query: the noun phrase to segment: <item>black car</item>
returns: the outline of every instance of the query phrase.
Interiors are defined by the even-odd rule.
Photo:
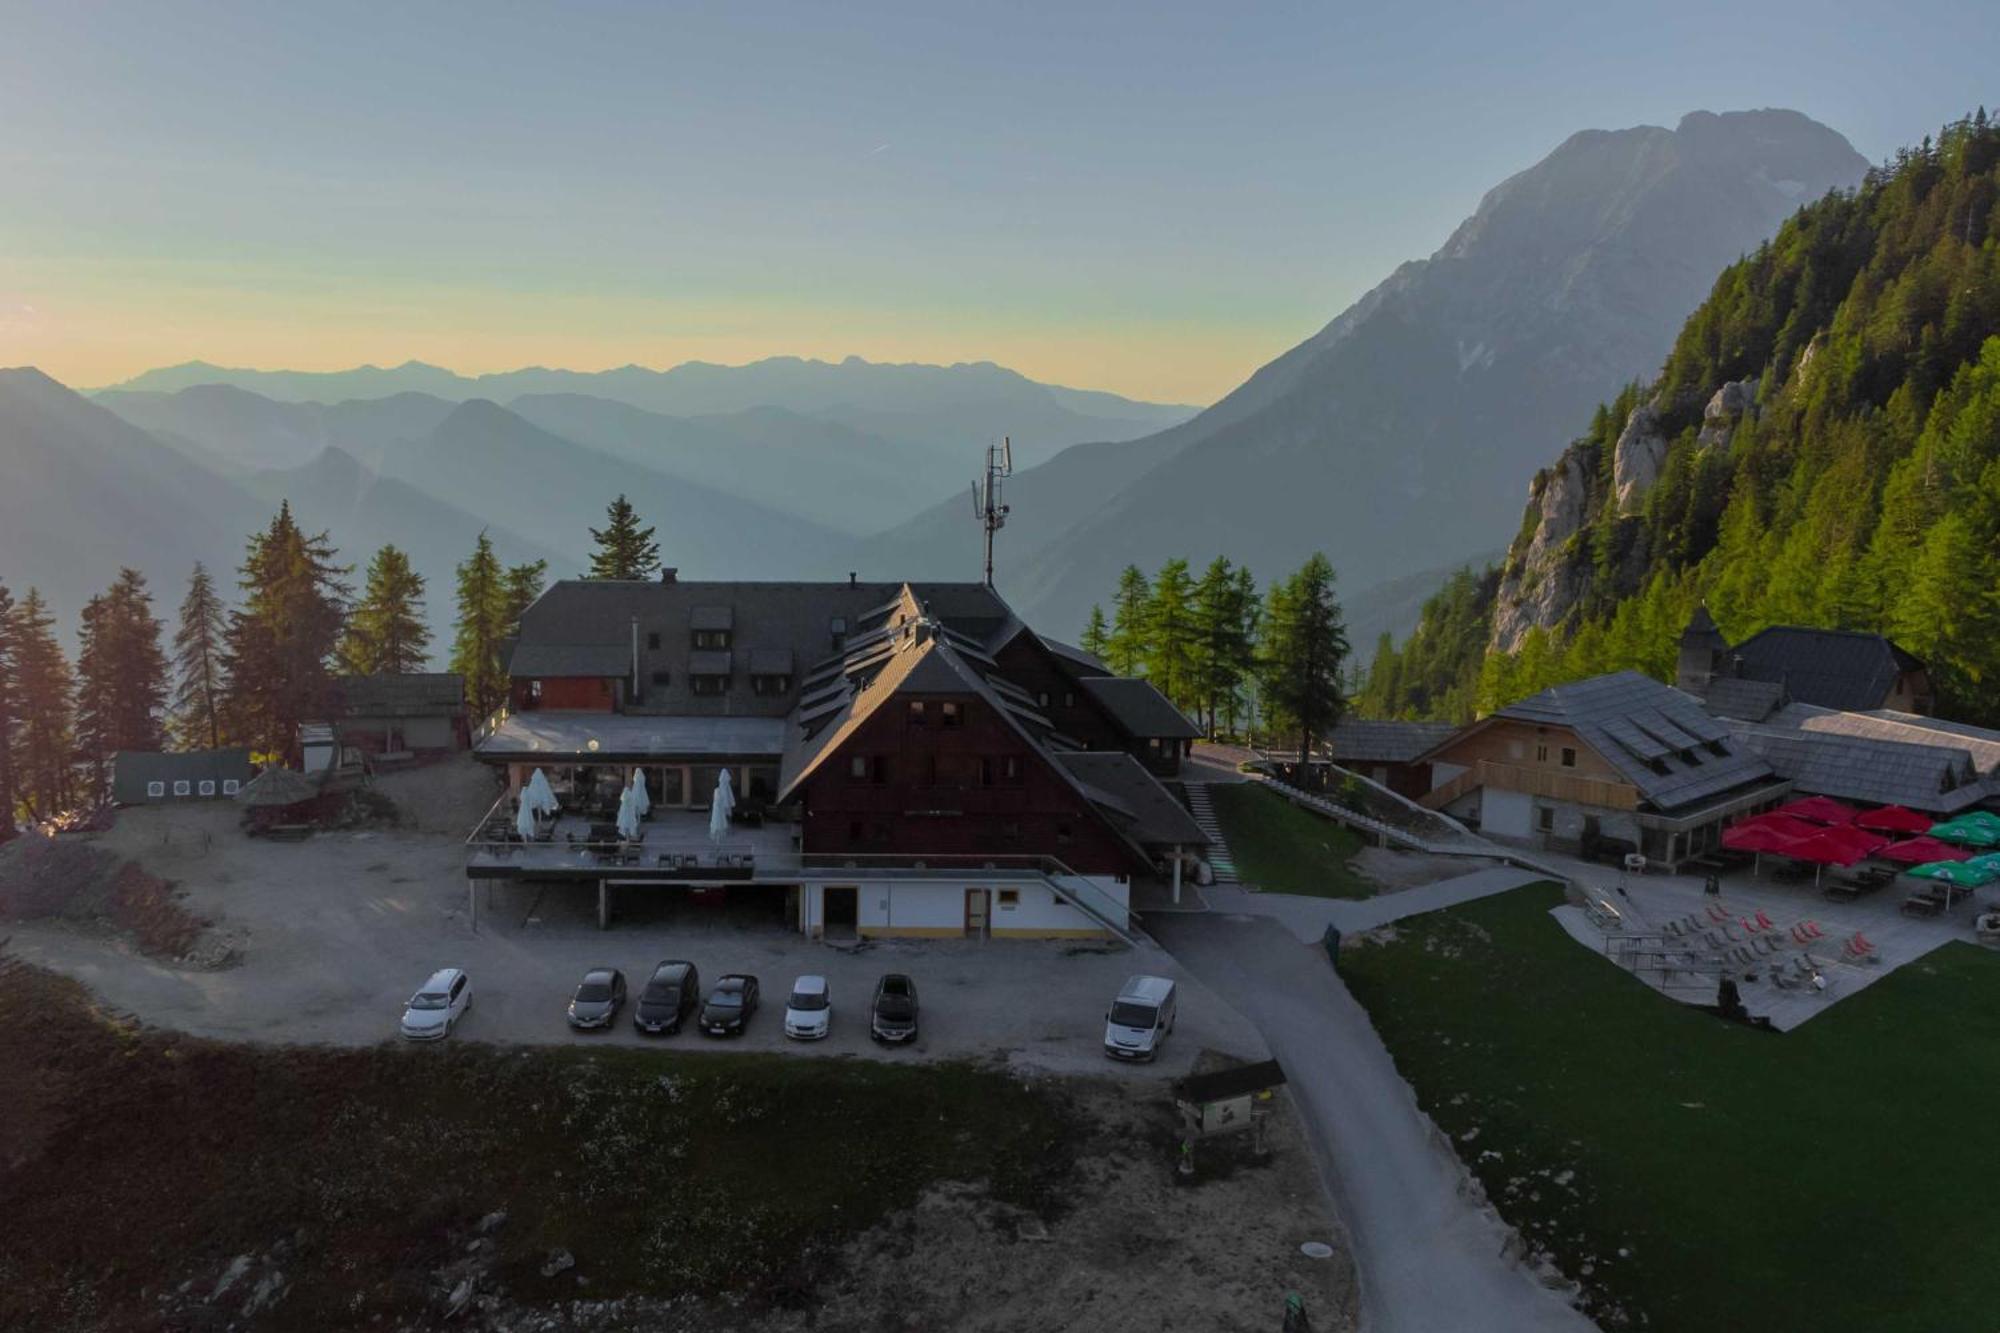
[[[635,1006],[633,1022],[636,1030],[648,1034],[670,1034],[678,1032],[684,1021],[700,1002],[700,984],[698,970],[693,963],[681,960],[666,960],[657,965]]]
[[[756,976],[744,974],[726,974],[720,978],[702,1006],[698,1018],[698,1026],[705,1034],[721,1036],[741,1035],[759,1002],[759,985]]]
[[[878,1043],[901,1043],[915,1040],[918,1032],[918,998],[914,981],[907,974],[884,974],[878,982],[870,1008],[870,1033]]]
[[[576,990],[567,1010],[568,1021],[573,1028],[592,1029],[609,1027],[627,998],[627,988],[624,976],[617,968],[599,967],[589,970]]]

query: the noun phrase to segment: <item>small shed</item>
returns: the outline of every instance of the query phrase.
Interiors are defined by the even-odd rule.
[[[121,806],[231,799],[256,775],[247,747],[180,752],[116,751],[112,766],[113,802]]]
[[[372,756],[451,753],[466,747],[468,734],[463,678],[457,673],[349,675],[340,679],[342,706],[337,730],[341,745]]]

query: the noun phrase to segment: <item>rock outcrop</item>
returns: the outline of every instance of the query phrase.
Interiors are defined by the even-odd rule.
[[[1747,415],[1754,414],[1758,380],[1756,376],[1744,380],[1727,382],[1718,389],[1705,407],[1702,426],[1697,436],[1697,448],[1704,449],[1723,446],[1728,443],[1738,423]]]
[[[1520,541],[1510,553],[1495,602],[1492,647],[1511,652],[1531,627],[1556,625],[1581,593],[1582,574],[1577,562],[1571,559],[1571,543],[1584,526],[1589,506],[1590,484],[1586,447],[1575,446],[1565,451],[1554,468],[1538,473],[1530,491],[1530,511],[1536,516],[1524,546]]]
[[[1658,411],[1651,403],[1645,403],[1632,410],[1615,444],[1614,457],[1614,488],[1620,515],[1634,513],[1642,506],[1645,493],[1657,479],[1669,445],[1661,429]]]

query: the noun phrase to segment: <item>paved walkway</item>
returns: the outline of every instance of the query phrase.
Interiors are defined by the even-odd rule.
[[[1257,1026],[1282,1067],[1311,1134],[1322,1175],[1349,1235],[1361,1283],[1361,1328],[1368,1333],[1584,1333],[1595,1326],[1502,1252],[1510,1233],[1494,1213],[1469,1198],[1465,1169],[1422,1113],[1370,1023],[1317,946],[1304,945],[1267,915],[1162,915],[1151,924],[1180,964]],[[1237,893],[1232,898],[1262,903],[1275,896]]]
[[[1227,841],[1214,809],[1208,783],[1204,781],[1186,781],[1183,786],[1187,794],[1189,812],[1199,828],[1211,840],[1207,857],[1217,885],[1235,885],[1240,882]]]
[[[1206,897],[1213,912],[1238,913],[1274,918],[1302,942],[1318,942],[1330,923],[1346,935],[1370,930],[1406,917],[1482,898],[1546,879],[1541,873],[1509,867],[1483,869],[1414,888],[1380,894],[1367,899],[1354,900],[1271,893],[1250,893],[1218,887],[1207,889]]]

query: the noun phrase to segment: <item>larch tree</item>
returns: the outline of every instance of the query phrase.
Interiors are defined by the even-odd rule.
[[[1271,588],[1264,619],[1259,677],[1263,701],[1274,725],[1290,729],[1298,737],[1302,780],[1311,782],[1310,757],[1315,743],[1332,731],[1345,710],[1344,677],[1349,648],[1342,610],[1336,595],[1334,570],[1324,555],[1316,553],[1294,575]]]
[[[188,590],[181,603],[173,646],[174,691],[171,702],[171,732],[176,745],[183,750],[214,749],[221,745],[223,730],[222,713],[226,692],[224,669],[226,613],[207,568],[198,561],[190,576]]]
[[[16,736],[16,676],[13,629],[14,604],[11,592],[4,584],[0,584],[0,844],[16,835],[19,802],[14,759]]]
[[[70,669],[54,633],[54,621],[37,589],[31,587],[11,613],[9,634],[13,661],[13,705],[15,712],[13,765],[19,809],[33,820],[51,818],[68,807],[73,793],[72,680]]]
[[[1250,643],[1248,622],[1243,604],[1243,588],[1229,559],[1219,556],[1211,562],[1193,589],[1193,696],[1206,730],[1212,735],[1225,704],[1238,692],[1248,666]]]
[[[1135,675],[1140,671],[1146,654],[1151,588],[1145,576],[1136,565],[1128,565],[1121,575],[1113,600],[1113,618],[1104,658],[1111,670],[1117,675]]]
[[[592,556],[588,578],[609,580],[633,580],[651,578],[660,568],[659,546],[654,539],[655,527],[643,526],[625,495],[621,494],[607,508],[607,526],[603,529],[589,529],[596,548]]]
[[[239,580],[243,604],[231,613],[225,636],[225,671],[230,684],[225,715],[228,732],[255,751],[294,760],[300,753],[299,729],[302,723],[330,720],[338,698],[332,669],[341,639],[350,589],[326,533],[308,535],[297,524],[286,502],[267,529],[250,537]]]
[[[1142,658],[1148,679],[1179,708],[1195,706],[1198,690],[1196,667],[1197,644],[1194,599],[1194,583],[1185,558],[1167,559],[1153,580],[1152,595],[1146,609],[1146,648]]]
[[[546,584],[547,561],[538,560],[507,567],[503,577],[504,622],[506,635],[517,634],[523,614],[540,596]]]
[[[462,676],[467,703],[475,719],[483,720],[498,708],[505,695],[506,677],[499,655],[500,644],[509,631],[507,581],[489,536],[482,530],[470,557],[456,567],[457,615],[450,669]]]
[[[1109,651],[1110,630],[1101,607],[1094,604],[1079,643],[1082,650],[1101,660],[1105,659]]]
[[[160,642],[161,624],[152,612],[152,600],[142,574],[127,567],[108,591],[90,600],[82,614],[73,724],[78,757],[88,777],[88,795],[100,800],[108,798],[111,760],[118,751],[155,751],[164,747],[163,717],[168,690],[168,666]]]
[[[428,660],[431,635],[424,617],[426,580],[412,568],[406,554],[394,545],[384,545],[368,565],[362,597],[349,616],[339,655],[341,670],[354,675],[411,674],[422,670]]]

